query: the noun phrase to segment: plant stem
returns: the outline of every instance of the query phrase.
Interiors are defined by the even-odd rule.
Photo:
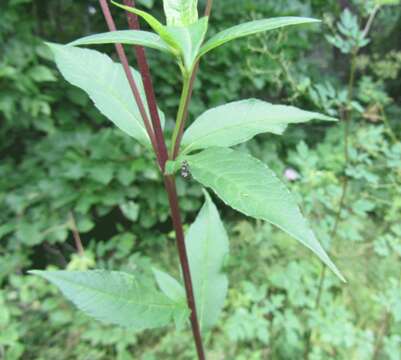
[[[371,14],[370,15],[368,20],[363,31],[363,37],[366,37],[368,34],[371,28],[373,21],[381,7],[380,3],[379,5],[378,3],[374,8]]]
[[[163,165],[159,153],[155,136],[146,111],[138,88],[131,72],[126,54],[122,45],[120,44],[116,44],[115,47],[128,81],[140,113],[142,118],[153,148],[157,157],[158,162],[161,169]],[[116,31],[116,27],[113,19],[108,5],[107,0],[99,0],[100,5],[107,24],[110,31]]]
[[[205,10],[204,16],[206,16],[210,17],[212,7],[213,3],[213,0],[208,0],[207,3]]]
[[[176,126],[174,132],[172,141],[171,158],[174,159],[177,157],[183,134],[188,113],[188,109],[190,101],[192,96],[194,84],[199,67],[199,59],[194,66],[190,76],[189,77],[189,83],[186,90],[186,86],[185,81],[187,80],[187,76],[184,76],[184,81],[183,93],[184,95],[184,89],[187,93],[185,102],[182,106],[183,106],[180,122],[176,122]],[[213,0],[208,0],[207,3],[204,14],[204,16],[210,17],[213,3]],[[181,103],[180,104],[181,109]]]
[[[69,214],[70,219],[69,220],[70,225],[73,235],[78,255],[83,256],[84,254],[84,250],[80,236],[75,219],[73,214],[72,211]]]
[[[143,83],[148,105],[157,144],[157,146],[162,163],[162,172],[164,172],[165,163],[168,159],[168,155],[160,119],[153,85],[148,63],[146,58],[145,49],[141,46],[134,46],[137,61]],[[126,11],[129,27],[134,30],[140,30],[140,26],[137,14]],[[131,7],[135,7],[135,2],[131,0],[124,0],[124,5]]]
[[[179,255],[186,290],[188,306],[191,310],[191,326],[199,360],[204,360],[205,358],[199,324],[197,317],[196,307],[186,248],[182,224],[180,214],[175,182],[174,177],[169,176],[165,176],[165,186],[168,194],[171,214],[176,236],[176,243]],[[176,119],[176,123],[172,138],[172,144],[170,156],[173,160],[178,154],[180,139],[181,129],[183,129],[185,120],[188,112],[188,108],[192,92],[195,70],[190,76],[183,75],[183,87]]]
[[[164,179],[165,185],[168,195],[172,220],[176,236],[176,244],[178,252],[186,291],[188,307],[191,311],[190,319],[192,331],[196,347],[198,358],[200,360],[205,360],[205,356],[199,324],[197,316],[193,287],[190,272],[190,270],[185,242],[184,233],[181,219],[178,199],[174,177],[170,176],[165,176]]]
[[[372,357],[372,360],[376,360],[379,359],[380,351],[381,353],[383,339],[387,332],[390,325],[391,315],[389,311],[385,310],[384,316],[377,334],[376,335],[376,340]]]
[[[190,86],[194,83],[190,80],[193,78],[194,71],[190,77],[186,75],[183,76],[183,86],[179,106],[177,113],[176,122],[174,130],[172,137],[172,141],[170,155],[171,159],[175,159],[178,154],[179,150],[180,142],[180,134],[182,133],[181,129],[183,129],[184,125],[188,112],[188,108],[192,92],[192,86]]]
[[[191,311],[190,317],[192,330],[193,335],[199,360],[205,360],[205,357],[202,340],[197,314],[193,288],[185,242],[184,232],[181,219],[178,199],[174,177],[163,175],[165,186],[169,201],[171,216],[176,236],[176,241],[186,292],[188,306]],[[136,47],[136,54],[141,73],[154,128],[157,138],[151,129],[146,112],[140,112],[145,124],[148,123],[147,130],[152,141],[153,148],[155,152],[159,163],[160,168],[164,173],[164,166],[167,159],[167,151],[163,134],[161,130],[160,121],[157,110],[157,106],[153,86],[150,75],[149,67],[143,49]],[[177,119],[182,123],[188,108],[191,90],[187,89],[183,94],[179,111],[180,115],[177,115]],[[106,0],[99,0],[110,31],[115,31],[116,29]],[[123,64],[124,69],[129,68],[128,62],[123,48],[121,44],[117,44],[116,48],[120,59]],[[134,80],[130,71],[126,72],[127,78],[132,77],[133,91],[138,106],[144,108],[141,97],[136,98],[134,89],[137,88]],[[128,17],[130,27],[135,28],[139,28],[138,18]],[[135,4],[129,1],[124,2],[130,6]],[[187,87],[190,87],[189,82],[185,82]]]

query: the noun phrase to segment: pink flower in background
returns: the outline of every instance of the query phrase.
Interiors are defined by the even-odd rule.
[[[287,180],[291,181],[295,181],[300,178],[300,174],[295,170],[291,168],[287,168],[284,172],[284,176]]]

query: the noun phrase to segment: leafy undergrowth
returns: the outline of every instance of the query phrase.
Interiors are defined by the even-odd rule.
[[[103,118],[90,108],[88,98],[78,90],[56,82],[58,76],[40,39],[68,41],[79,36],[83,27],[90,23],[92,32],[103,29],[101,15],[81,4],[65,4],[59,8],[52,2],[9,0],[0,11],[1,52],[5,54],[0,63],[1,164],[0,171],[0,357],[8,360],[27,359],[122,360],[191,359],[195,357],[190,333],[169,328],[141,333],[101,324],[76,311],[49,283],[25,274],[27,268],[111,269],[151,276],[151,268],[156,265],[174,273],[178,265],[167,205],[152,158],[143,158],[143,151],[117,130],[105,127]],[[344,123],[290,128],[285,140],[273,135],[261,136],[247,145],[238,146],[237,150],[252,153],[279,174],[296,195],[313,229],[347,279],[345,286],[328,271],[321,282],[322,265],[309,251],[287,236],[264,222],[241,218],[214,197],[228,224],[231,257],[225,262],[230,285],[222,317],[214,331],[207,338],[208,359],[282,359],[397,360],[401,358],[401,296],[400,273],[401,241],[401,164],[399,82],[401,63],[400,50],[391,33],[398,27],[399,7],[384,7],[378,15],[367,50],[357,56],[353,108],[350,119],[349,162],[344,166]],[[344,34],[334,26],[341,13],[337,1],[291,1],[273,5],[260,1],[225,1],[225,6],[216,3],[213,18],[218,29],[237,22],[240,13],[245,19],[281,15],[303,15],[326,18],[328,43],[312,31],[284,32],[241,42],[205,59],[205,75],[209,66],[217,69],[213,76],[201,76],[195,87],[196,96],[191,112],[197,115],[207,106],[214,106],[241,97],[256,96],[274,102],[277,98],[342,119],[347,99],[349,57],[332,51],[331,45],[346,51],[347,29],[354,27],[355,19],[343,13]],[[157,58],[151,54],[157,81],[162,85],[156,89],[167,118],[167,130],[176,106],[177,79],[164,58]],[[186,224],[190,225],[202,201],[202,192],[195,183],[180,179],[178,185]],[[334,238],[333,233],[345,177],[348,188]],[[352,0],[360,25],[367,18],[366,5]],[[64,13],[74,20],[61,33],[56,18]],[[84,255],[78,255],[74,243],[73,232],[79,232],[85,249]],[[242,49],[251,50],[251,55],[241,58]],[[33,12],[22,12],[23,4]],[[319,50],[311,54],[311,43]]]

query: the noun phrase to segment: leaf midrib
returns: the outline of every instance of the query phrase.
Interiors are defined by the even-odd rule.
[[[309,245],[299,236],[294,234],[283,227],[272,221],[258,215],[257,218],[268,222],[276,226],[285,232],[301,242],[307,247],[315,253],[316,251]],[[209,169],[210,168],[206,167],[200,170],[204,172],[210,174],[217,179],[222,177],[221,174],[217,174]],[[235,181],[230,181],[230,178],[225,178],[224,181],[228,183],[233,187],[237,189],[237,193],[240,193],[240,188]],[[251,160],[258,163],[270,172],[271,170],[263,163],[249,156],[248,156]],[[244,210],[240,210],[237,205],[235,206],[230,204],[231,207],[249,216],[254,217],[256,216],[247,214]],[[259,197],[251,195],[247,196],[251,198],[258,204],[262,204],[264,202],[258,201]],[[209,186],[216,192],[215,188],[215,184]],[[223,201],[227,203],[225,198]]]
[[[118,297],[112,294],[95,287],[83,285],[61,276],[53,275],[53,277],[59,279],[59,281],[61,281],[72,284],[74,286],[79,288],[84,289],[97,293],[101,294],[113,299],[119,299],[123,298],[125,303],[134,305],[143,306],[166,308],[170,308],[174,309],[179,308],[178,304],[172,303],[171,305],[167,304],[149,303],[142,303],[127,299],[125,297],[121,296]],[[134,278],[133,281],[136,287],[137,286],[137,282]]]
[[[189,144],[185,149],[184,147],[183,153],[186,153],[195,147],[192,145],[199,143],[199,142],[217,134],[228,129],[239,128],[243,127],[243,125],[250,125],[261,122],[263,122],[266,120],[254,120],[252,121],[248,121],[245,123],[239,123],[231,125],[226,126],[223,128],[218,129],[211,131],[207,134],[203,135],[199,137],[194,141]],[[283,132],[285,128],[288,124],[289,123],[285,123],[283,124],[268,124],[273,126],[277,125],[278,126],[283,125],[284,127]],[[245,137],[245,136],[241,139],[248,139],[249,136]],[[259,133],[257,133],[252,136],[255,136]],[[267,132],[269,131],[264,131]]]

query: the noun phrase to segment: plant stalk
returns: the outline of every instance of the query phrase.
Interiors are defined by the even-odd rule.
[[[204,16],[210,17],[212,7],[213,3],[213,0],[208,0],[206,6]]]
[[[168,194],[171,215],[176,236],[176,243],[180,261],[187,297],[187,302],[191,312],[191,318],[190,316],[192,331],[199,360],[204,360],[205,357],[200,329],[197,314],[192,282],[186,248],[184,234],[181,219],[175,181],[174,177],[170,176],[164,176],[165,187]],[[176,125],[173,134],[170,158],[174,159],[178,155],[179,145],[178,137],[184,124],[192,92],[193,77],[194,73],[190,77],[184,75],[183,83],[183,87],[176,119]]]
[[[171,155],[172,159],[175,159],[178,155],[180,146],[184,131],[186,121],[188,114],[188,109],[190,101],[192,97],[193,89],[199,67],[199,59],[194,66],[190,76],[188,87],[189,88],[185,89],[185,75],[184,78],[184,86],[183,91],[186,90],[187,92],[185,104],[183,104],[183,110],[182,117],[179,122],[180,123],[176,122],[176,127],[174,131],[172,144]],[[208,0],[207,3],[204,14],[204,16],[210,17],[213,3],[213,0]]]
[[[197,316],[194,294],[185,242],[184,232],[181,219],[178,199],[174,176],[163,176],[165,186],[169,201],[171,216],[176,236],[176,242],[186,291],[188,307],[192,311],[190,316],[192,331],[199,360],[205,360],[205,356],[199,324]],[[151,127],[146,127],[150,137],[153,138],[152,144],[158,160],[160,168],[164,174],[164,167],[167,160],[167,150],[165,146],[165,142],[160,123],[160,119],[157,110],[157,105],[155,97],[148,64],[142,47],[135,47],[138,63],[142,77],[150,113],[151,113],[155,134]],[[110,31],[115,31],[116,29],[106,0],[99,0]],[[184,104],[180,107],[178,119],[183,119],[189,104],[189,100],[188,91],[184,91],[180,103]],[[117,44],[116,47],[121,62],[126,64],[129,71],[129,65],[123,48],[121,44]],[[130,17],[128,19],[130,27],[135,29],[139,28],[138,18]],[[141,112],[145,124],[150,125],[146,112]],[[135,97],[139,108],[141,103],[144,108],[141,98]],[[135,6],[133,2],[129,1],[125,1],[126,5],[131,6]],[[130,71],[133,85],[137,89],[135,82]],[[127,78],[130,77],[126,71]]]
[[[84,254],[84,250],[76,222],[72,211],[70,211],[69,214],[69,221],[71,229],[75,243],[76,249],[78,253],[78,255],[83,256]]]
[[[194,73],[192,73],[190,77],[185,75],[184,74],[183,81],[183,86],[178,110],[176,120],[176,122],[172,137],[172,141],[170,153],[170,158],[175,159],[178,154],[179,150],[180,142],[180,136],[182,132],[181,129],[183,129],[186,118],[187,117],[189,104],[192,93],[192,86],[193,82],[191,81]]]
[[[160,119],[153,85],[149,67],[143,46],[134,46],[137,61],[143,83],[148,105],[154,132],[160,157],[162,162],[162,172],[164,172],[165,163],[168,159],[168,155]],[[140,30],[140,26],[138,17],[135,13],[126,12],[129,26],[132,30]],[[124,0],[124,5],[131,7],[135,7],[135,2],[131,0]]]
[[[378,331],[374,347],[373,355],[372,356],[372,360],[378,360],[381,352],[383,343],[383,339],[388,331],[390,324],[391,319],[391,315],[389,311],[386,310],[383,317],[380,327]]]
[[[187,298],[188,307],[191,311],[190,319],[192,331],[198,357],[199,360],[206,360],[205,355],[199,323],[196,310],[196,306],[190,270],[186,247],[184,233],[181,218],[179,204],[174,176],[165,176],[164,181],[169,200],[171,216],[176,236],[176,244],[179,256]]]
[[[163,164],[161,159],[159,153],[155,136],[144,105],[138,88],[131,72],[126,54],[124,49],[121,44],[115,44],[116,51],[123,67],[135,100],[142,118],[144,122],[145,128],[147,132],[158,161],[160,168],[162,168]],[[113,19],[108,5],[107,0],[99,0],[100,5],[107,24],[110,31],[116,31],[116,27]]]

